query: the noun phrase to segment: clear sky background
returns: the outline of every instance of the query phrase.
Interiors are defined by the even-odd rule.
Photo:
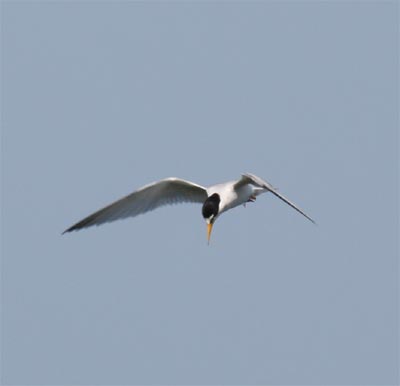
[[[42,2],[2,1],[1,75],[2,87],[2,383],[27,385],[162,384],[391,385],[399,383],[398,242],[399,17],[398,1],[341,2]],[[216,222],[210,247],[206,242],[206,228],[199,205],[169,206],[140,217],[61,236],[63,230],[91,212],[152,181],[173,175],[206,185],[239,178],[241,172],[252,172],[271,182],[319,223],[315,226],[272,195],[264,195],[254,203],[228,212]]]

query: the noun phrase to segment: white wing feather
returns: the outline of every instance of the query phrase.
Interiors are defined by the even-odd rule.
[[[161,206],[175,204],[184,202],[203,203],[207,198],[207,193],[205,188],[191,182],[176,178],[168,178],[147,185],[138,190],[99,210],[80,221],[64,231],[64,233],[96,225],[100,225],[104,223],[135,216],[151,211]]]
[[[263,189],[270,192],[279,198],[304,216],[309,220],[315,224],[314,220],[306,214],[298,207],[296,205],[281,194],[277,192],[277,190],[269,183],[254,175],[249,173],[245,173],[236,185],[240,186],[246,184],[252,184],[252,185]]]

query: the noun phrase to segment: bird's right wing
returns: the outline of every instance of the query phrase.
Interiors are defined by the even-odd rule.
[[[248,184],[265,189],[271,191],[276,189],[271,185],[271,184],[257,176],[253,174],[249,173],[243,173],[241,179],[235,185],[239,187]]]
[[[237,182],[236,186],[242,186],[240,185],[250,184],[254,186],[258,187],[270,192],[279,198],[304,216],[309,220],[315,224],[314,220],[306,214],[298,207],[296,205],[281,194],[269,183],[254,175],[249,173],[243,174],[241,179]]]
[[[80,221],[64,231],[64,233],[95,225],[100,225],[104,223],[135,216],[151,211],[161,206],[184,202],[203,203],[207,198],[207,193],[205,188],[191,182],[176,178],[168,178],[145,186],[138,190],[107,206],[99,210]]]

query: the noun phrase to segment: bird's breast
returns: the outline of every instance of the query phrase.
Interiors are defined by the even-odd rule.
[[[207,191],[209,196],[214,193],[219,194],[221,200],[219,207],[219,215],[223,212],[245,203],[249,200],[253,193],[253,187],[248,184],[238,187],[236,187],[236,180],[234,182],[212,186]]]

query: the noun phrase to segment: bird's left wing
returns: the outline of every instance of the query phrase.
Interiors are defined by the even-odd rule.
[[[241,186],[246,184],[250,184],[257,187],[264,189],[270,192],[282,200],[309,220],[315,224],[314,220],[306,214],[298,207],[296,205],[281,194],[269,183],[254,175],[249,173],[246,173],[242,175],[242,177],[236,184],[236,186]]]
[[[203,203],[207,198],[207,193],[205,188],[191,182],[176,178],[168,178],[150,184],[95,212],[64,231],[64,233],[96,225],[100,225],[104,223],[135,216],[151,211],[161,206],[184,202]]]

